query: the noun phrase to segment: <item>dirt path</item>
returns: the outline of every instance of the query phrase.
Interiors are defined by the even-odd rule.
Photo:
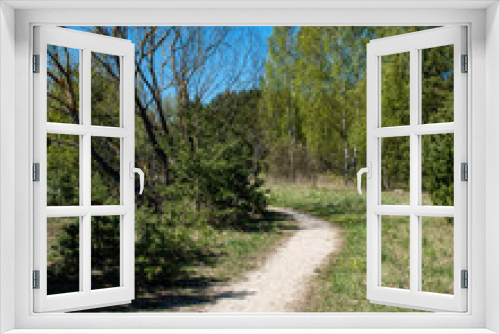
[[[290,239],[277,249],[275,253],[269,257],[262,267],[247,274],[243,281],[217,287],[217,295],[228,296],[218,300],[214,305],[209,306],[202,311],[207,312],[280,312],[293,311],[293,304],[301,299],[308,290],[308,284],[317,269],[331,252],[339,250],[341,242],[337,228],[328,222],[312,217],[312,216],[281,208],[272,207],[268,209],[291,215],[299,224],[299,229]]]

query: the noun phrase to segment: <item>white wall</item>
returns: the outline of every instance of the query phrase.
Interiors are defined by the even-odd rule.
[[[13,78],[15,78],[15,12],[12,8],[4,3],[0,3],[0,124],[0,251],[1,255],[0,270],[1,274],[0,279],[0,334],[14,328],[14,301],[15,297],[14,290],[15,283],[14,278],[14,257],[8,256],[6,261],[3,254],[14,254],[14,240],[12,236],[14,232],[15,212],[14,197],[15,185],[14,181],[15,163],[14,138],[15,119],[14,98],[15,92]]]
[[[497,241],[500,233],[500,173],[499,169],[500,163],[500,117],[499,113],[500,101],[500,31],[500,7],[498,2],[487,9],[486,18],[486,71],[491,74],[486,77],[486,136],[489,140],[485,143],[486,155],[486,173],[488,180],[486,184],[486,247],[489,251],[496,254],[496,261],[486,263],[486,324],[487,328],[496,332],[500,332],[500,304],[500,288],[499,284],[500,274],[500,246]]]
[[[490,249],[495,250],[494,263],[487,263],[488,280],[474,278],[474,272],[484,272],[483,262],[477,261],[472,264],[471,280],[480,281],[472,300],[474,313],[482,315],[486,307],[488,314],[488,328],[500,333],[500,289],[499,285],[500,269],[499,245],[494,243],[500,232],[500,175],[498,166],[500,162],[499,108],[500,57],[500,37],[499,8],[496,4],[488,9],[488,21],[483,18],[484,11],[460,11],[446,10],[451,25],[457,22],[473,22],[473,38],[476,52],[472,55],[475,78],[484,78],[485,72],[483,46],[483,28],[489,29],[488,46],[494,52],[488,54],[487,74],[491,73],[486,91],[483,80],[473,82],[479,92],[472,103],[474,116],[471,129],[476,138],[473,149],[475,158],[469,175],[474,178],[475,185],[471,195],[474,203],[472,217],[474,224],[473,238],[477,241],[477,235],[487,236]],[[13,239],[4,237],[13,234],[14,167],[10,161],[18,160],[16,173],[17,239],[28,234],[29,218],[28,191],[30,182],[29,135],[29,81],[29,33],[28,22],[40,22],[40,14],[32,11],[17,11],[17,79],[14,86],[14,54],[13,41],[14,11],[0,1],[0,74],[0,218],[0,258],[4,259],[0,264],[0,272],[14,274]],[[311,11],[269,10],[265,12],[248,10],[237,15],[226,15],[224,10],[216,11],[197,10],[189,11],[174,10],[150,12],[138,10],[131,12],[118,12],[114,10],[95,10],[49,11],[44,12],[45,22],[90,22],[96,24],[100,21],[109,23],[135,22],[139,25],[149,22],[174,24],[236,22],[240,24],[255,22],[268,22],[305,24],[313,22],[354,22],[382,22],[398,20],[406,23],[409,14],[414,20],[431,23],[443,21],[443,11],[436,10],[432,12],[415,10],[400,16],[398,11],[371,10],[349,15],[349,11]],[[27,326],[27,311],[30,300],[26,282],[30,280],[31,268],[28,262],[28,242],[18,242],[17,263],[18,285],[24,288],[18,290],[17,301],[17,326]],[[188,317],[172,316],[168,321],[169,327],[193,326],[204,327],[265,327],[266,323],[251,317],[227,317],[223,323],[218,317],[192,319]],[[9,275],[0,282],[0,333],[14,326],[13,315],[14,305],[13,276]],[[338,317],[325,315],[307,319],[296,317],[282,317],[289,327],[315,327],[319,328],[338,327],[340,322]],[[54,328],[54,316],[37,319],[38,323],[28,323],[33,327],[41,324],[48,328]],[[352,326],[369,327],[358,319],[346,317],[341,324]],[[14,130],[12,100],[15,84],[17,97],[16,112],[16,134]],[[126,317],[120,326],[132,328],[137,321],[137,317]],[[476,242],[472,254],[484,255],[484,243],[480,237],[481,243]],[[373,317],[379,327],[386,327],[390,318]],[[15,154],[11,148],[13,135],[17,135],[16,142],[22,149]],[[82,317],[78,319],[84,325],[105,328],[99,323],[89,323],[88,319]],[[70,328],[75,319],[67,319],[59,324],[60,328]],[[485,127],[490,134],[495,134],[494,139],[485,144],[484,135]],[[148,321],[156,321],[157,326],[165,326],[164,319],[150,317]],[[479,318],[472,326],[484,327],[484,318]],[[488,213],[486,220],[484,195],[486,186]],[[435,319],[427,319],[425,326],[435,326]],[[459,319],[453,327],[464,326],[464,319]],[[483,297],[483,287],[488,286],[487,301]],[[485,183],[485,171],[492,175]],[[489,222],[486,234],[484,228],[485,220]],[[485,149],[492,148],[489,152],[485,159]],[[484,109],[486,92],[488,107]],[[484,122],[487,109],[488,122]]]

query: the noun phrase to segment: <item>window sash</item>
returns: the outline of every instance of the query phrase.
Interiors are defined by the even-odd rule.
[[[40,55],[40,73],[34,74],[34,161],[40,163],[40,182],[34,183],[34,261],[33,270],[40,270],[40,289],[34,289],[34,312],[63,312],[126,303],[134,298],[134,221],[135,209],[134,180],[129,177],[129,164],[134,161],[134,45],[129,41],[61,28],[45,27],[35,27],[34,46],[34,53]],[[47,123],[47,48],[48,44],[80,50],[80,124]],[[47,217],[80,217],[79,249],[80,259],[80,292],[47,295]],[[79,183],[80,201],[79,206],[57,206],[47,207],[47,147],[46,136],[50,133],[78,135],[80,139]],[[91,52],[96,52],[121,56],[120,66],[120,114],[121,126],[116,128],[91,125]],[[120,287],[92,290],[91,285],[91,216],[120,215]],[[92,136],[120,138],[121,143],[120,156],[120,205],[91,206],[91,140]]]
[[[453,26],[406,34],[370,41],[367,50],[367,160],[372,165],[372,178],[367,180],[367,297],[374,303],[435,311],[452,311],[463,312],[467,311],[467,289],[461,289],[460,280],[460,271],[467,268],[467,183],[460,180],[460,164],[467,161],[467,125],[466,121],[467,93],[467,75],[460,73],[461,54],[467,54],[465,39],[466,27]],[[421,216],[454,217],[454,295],[448,295],[419,291],[421,279],[421,250],[419,220]],[[421,106],[421,75],[420,50],[454,44],[454,123],[420,124]],[[421,135],[443,133],[454,133],[454,207],[426,206],[420,205],[421,191]],[[405,290],[385,287],[381,287],[381,215],[404,215],[410,217],[410,290]],[[410,125],[395,127],[381,127],[381,56],[410,51]],[[410,136],[410,205],[395,206],[391,205],[381,205],[381,137]]]

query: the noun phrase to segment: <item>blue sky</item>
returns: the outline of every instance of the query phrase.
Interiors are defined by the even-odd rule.
[[[267,39],[272,34],[273,28],[272,26],[256,26],[252,27],[245,27],[252,29],[257,37],[257,45],[251,45],[249,40],[237,41],[242,44],[235,46],[239,49],[244,49],[248,50],[250,48],[256,52],[263,63],[267,56]],[[255,82],[255,75],[256,69],[249,67],[242,73],[243,80]],[[224,91],[229,87],[222,86],[219,88],[215,89],[203,99],[204,102],[208,102],[219,93]],[[130,40],[138,44],[138,37],[136,29],[141,27],[130,27],[129,36]],[[75,26],[67,28],[82,31],[88,31],[92,29],[92,27],[86,26]],[[170,92],[166,91],[164,95],[171,95],[174,91]],[[160,63],[161,59],[156,60]],[[206,71],[203,75],[207,76]],[[146,79],[151,80],[150,76]],[[254,86],[259,84],[255,83]]]

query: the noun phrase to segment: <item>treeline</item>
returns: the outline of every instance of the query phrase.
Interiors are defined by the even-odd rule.
[[[329,173],[343,177],[345,185],[354,181],[355,172],[366,165],[366,45],[370,40],[423,30],[432,27],[275,27],[268,41],[269,52],[262,84],[261,118],[268,148],[268,171],[271,176],[291,180],[303,177],[314,178],[320,174]],[[446,46],[422,51],[422,123],[446,122],[453,121],[453,47]],[[409,53],[382,56],[382,126],[409,125]],[[453,167],[453,137],[449,135],[423,136],[423,190],[430,193],[435,204],[446,205],[452,200],[452,176],[449,172]],[[409,189],[409,138],[389,138],[382,141],[382,190]]]

